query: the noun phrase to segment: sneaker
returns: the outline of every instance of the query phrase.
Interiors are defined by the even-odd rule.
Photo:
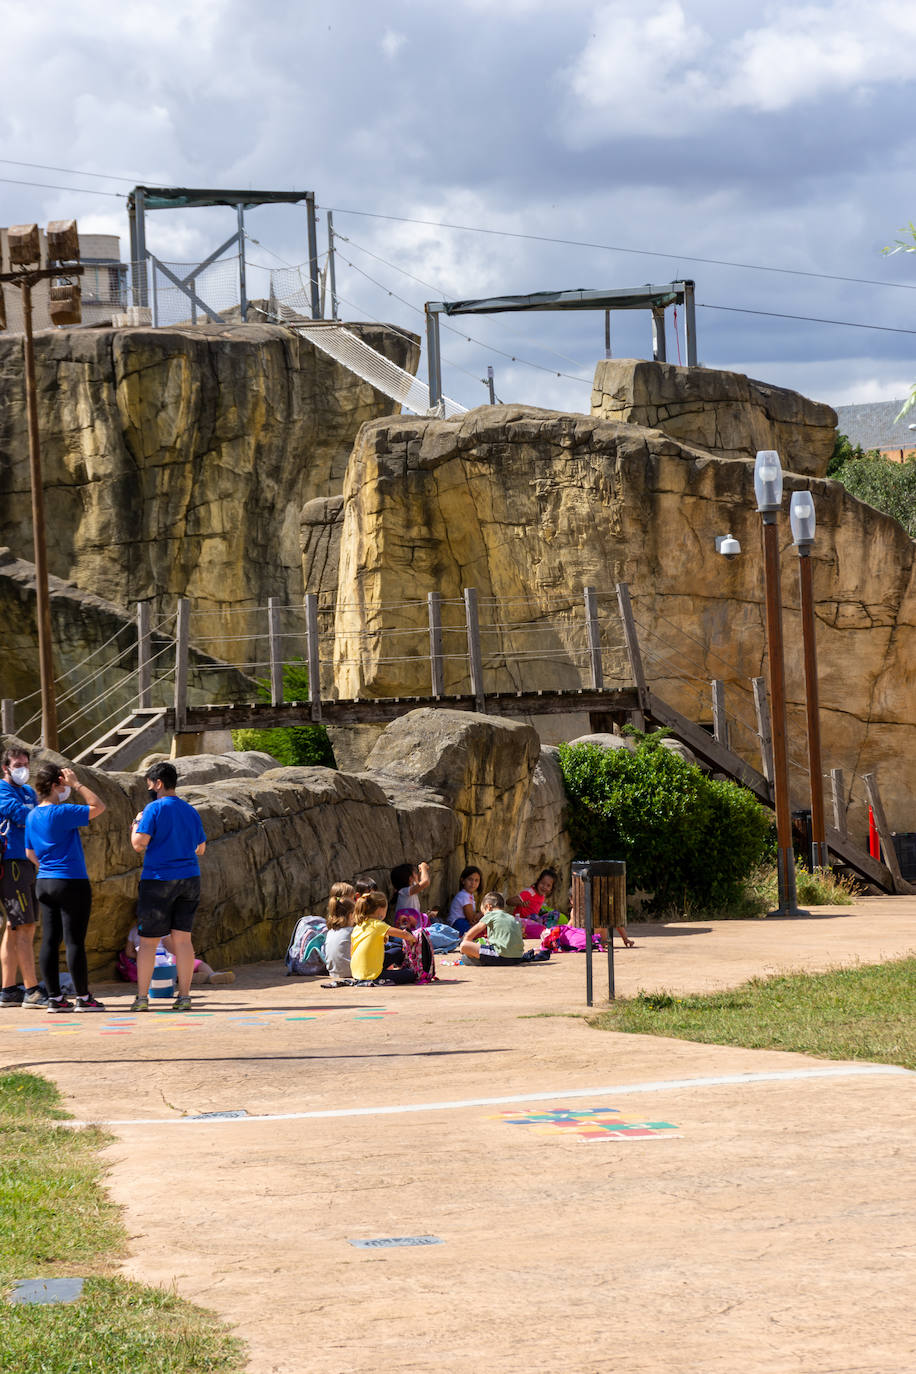
[[[189,1012],[192,1008],[192,1001],[189,995],[180,995],[175,998],[170,1010],[176,1012]]]
[[[47,1010],[49,1014],[63,1013],[65,1014],[73,1011],[73,1005],[65,996],[53,997],[49,996],[48,1001]]]
[[[24,997],[24,993],[22,988],[16,985],[0,990],[0,1007],[20,1007],[23,1003]]]
[[[90,994],[85,997],[77,997],[74,1005],[73,1010],[77,1012],[105,1012],[106,1008]]]
[[[149,1012],[149,1001],[148,996],[136,996],[129,1009],[130,1014],[145,1012]]]
[[[49,1004],[49,999],[39,984],[34,987],[26,991],[24,995],[22,1005],[28,1007],[43,1008],[47,1008]]]

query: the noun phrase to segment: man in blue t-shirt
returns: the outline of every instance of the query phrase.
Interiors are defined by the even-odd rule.
[[[178,987],[172,1010],[185,1011],[191,1008],[190,989],[194,960],[191,932],[200,897],[200,858],[206,849],[206,838],[198,813],[191,805],[175,795],[178,776],[175,766],[167,761],[153,765],[146,773],[150,802],[134,820],[131,830],[131,843],[136,852],[143,854],[144,860],[138,895],[137,921],[140,943],[137,958],[138,990],[131,1011],[149,1011],[148,994],[158,943],[164,936],[172,936]]]
[[[25,845],[25,822],[37,803],[36,792],[29,786],[30,758],[27,750],[12,745],[0,755],[0,822],[2,859],[0,863],[0,919],[6,918],[0,947],[0,1008],[24,1006],[46,1008],[49,1000],[37,983],[34,948],[37,919],[35,892],[35,867],[27,860]],[[21,971],[23,988],[17,983],[17,971]]]

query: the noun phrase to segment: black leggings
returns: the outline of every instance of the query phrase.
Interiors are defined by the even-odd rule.
[[[66,944],[67,964],[77,995],[88,996],[88,970],[85,941],[92,905],[91,885],[89,879],[39,878],[36,884],[36,893],[42,920],[42,939],[39,959],[41,974],[49,995],[56,998],[60,995],[59,950],[62,939]]]

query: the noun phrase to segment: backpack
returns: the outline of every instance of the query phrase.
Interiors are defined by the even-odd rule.
[[[586,933],[584,928],[571,926],[557,926],[547,931],[543,936],[541,942],[542,949],[558,952],[567,952],[571,951],[584,952],[586,948]],[[592,938],[593,949],[603,950],[603,946],[599,936],[593,931]]]
[[[435,956],[433,945],[425,928],[421,928],[415,932],[416,939],[413,945],[405,945],[405,965],[413,969],[417,976],[417,982],[421,984],[436,981]]]
[[[0,825],[0,876],[2,876],[4,869],[4,862],[10,828],[10,823],[9,819],[5,819]]]
[[[296,924],[286,955],[287,976],[311,974],[322,974],[326,972],[323,956],[324,945],[327,932],[327,923],[322,917],[303,916]]]

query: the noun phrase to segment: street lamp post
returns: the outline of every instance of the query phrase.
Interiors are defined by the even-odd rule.
[[[58,749],[58,735],[53,676],[52,638],[42,471],[41,466],[33,331],[32,288],[40,281],[80,276],[78,232],[75,220],[49,223],[47,234],[48,266],[41,268],[41,244],[38,225],[13,226],[6,232],[11,270],[0,274],[0,280],[18,288],[22,294],[24,333],[25,384],[29,447],[40,686],[42,713],[41,742],[46,749]],[[66,283],[50,287],[50,312],[53,323],[78,323],[80,319],[80,299],[79,284]]]
[[[826,867],[828,862],[824,810],[816,652],[816,642],[811,559],[810,554],[815,535],[816,519],[813,499],[809,491],[798,491],[793,494],[790,505],[790,523],[798,554],[800,601],[803,642],[812,827],[811,860],[813,868]]]
[[[775,807],[777,832],[778,907],[771,915],[778,916],[806,915],[797,906],[796,882],[789,796],[785,677],[778,534],[776,519],[782,503],[782,471],[777,451],[765,450],[756,454],[754,479],[757,507],[762,519],[765,589],[766,632],[770,695]]]

